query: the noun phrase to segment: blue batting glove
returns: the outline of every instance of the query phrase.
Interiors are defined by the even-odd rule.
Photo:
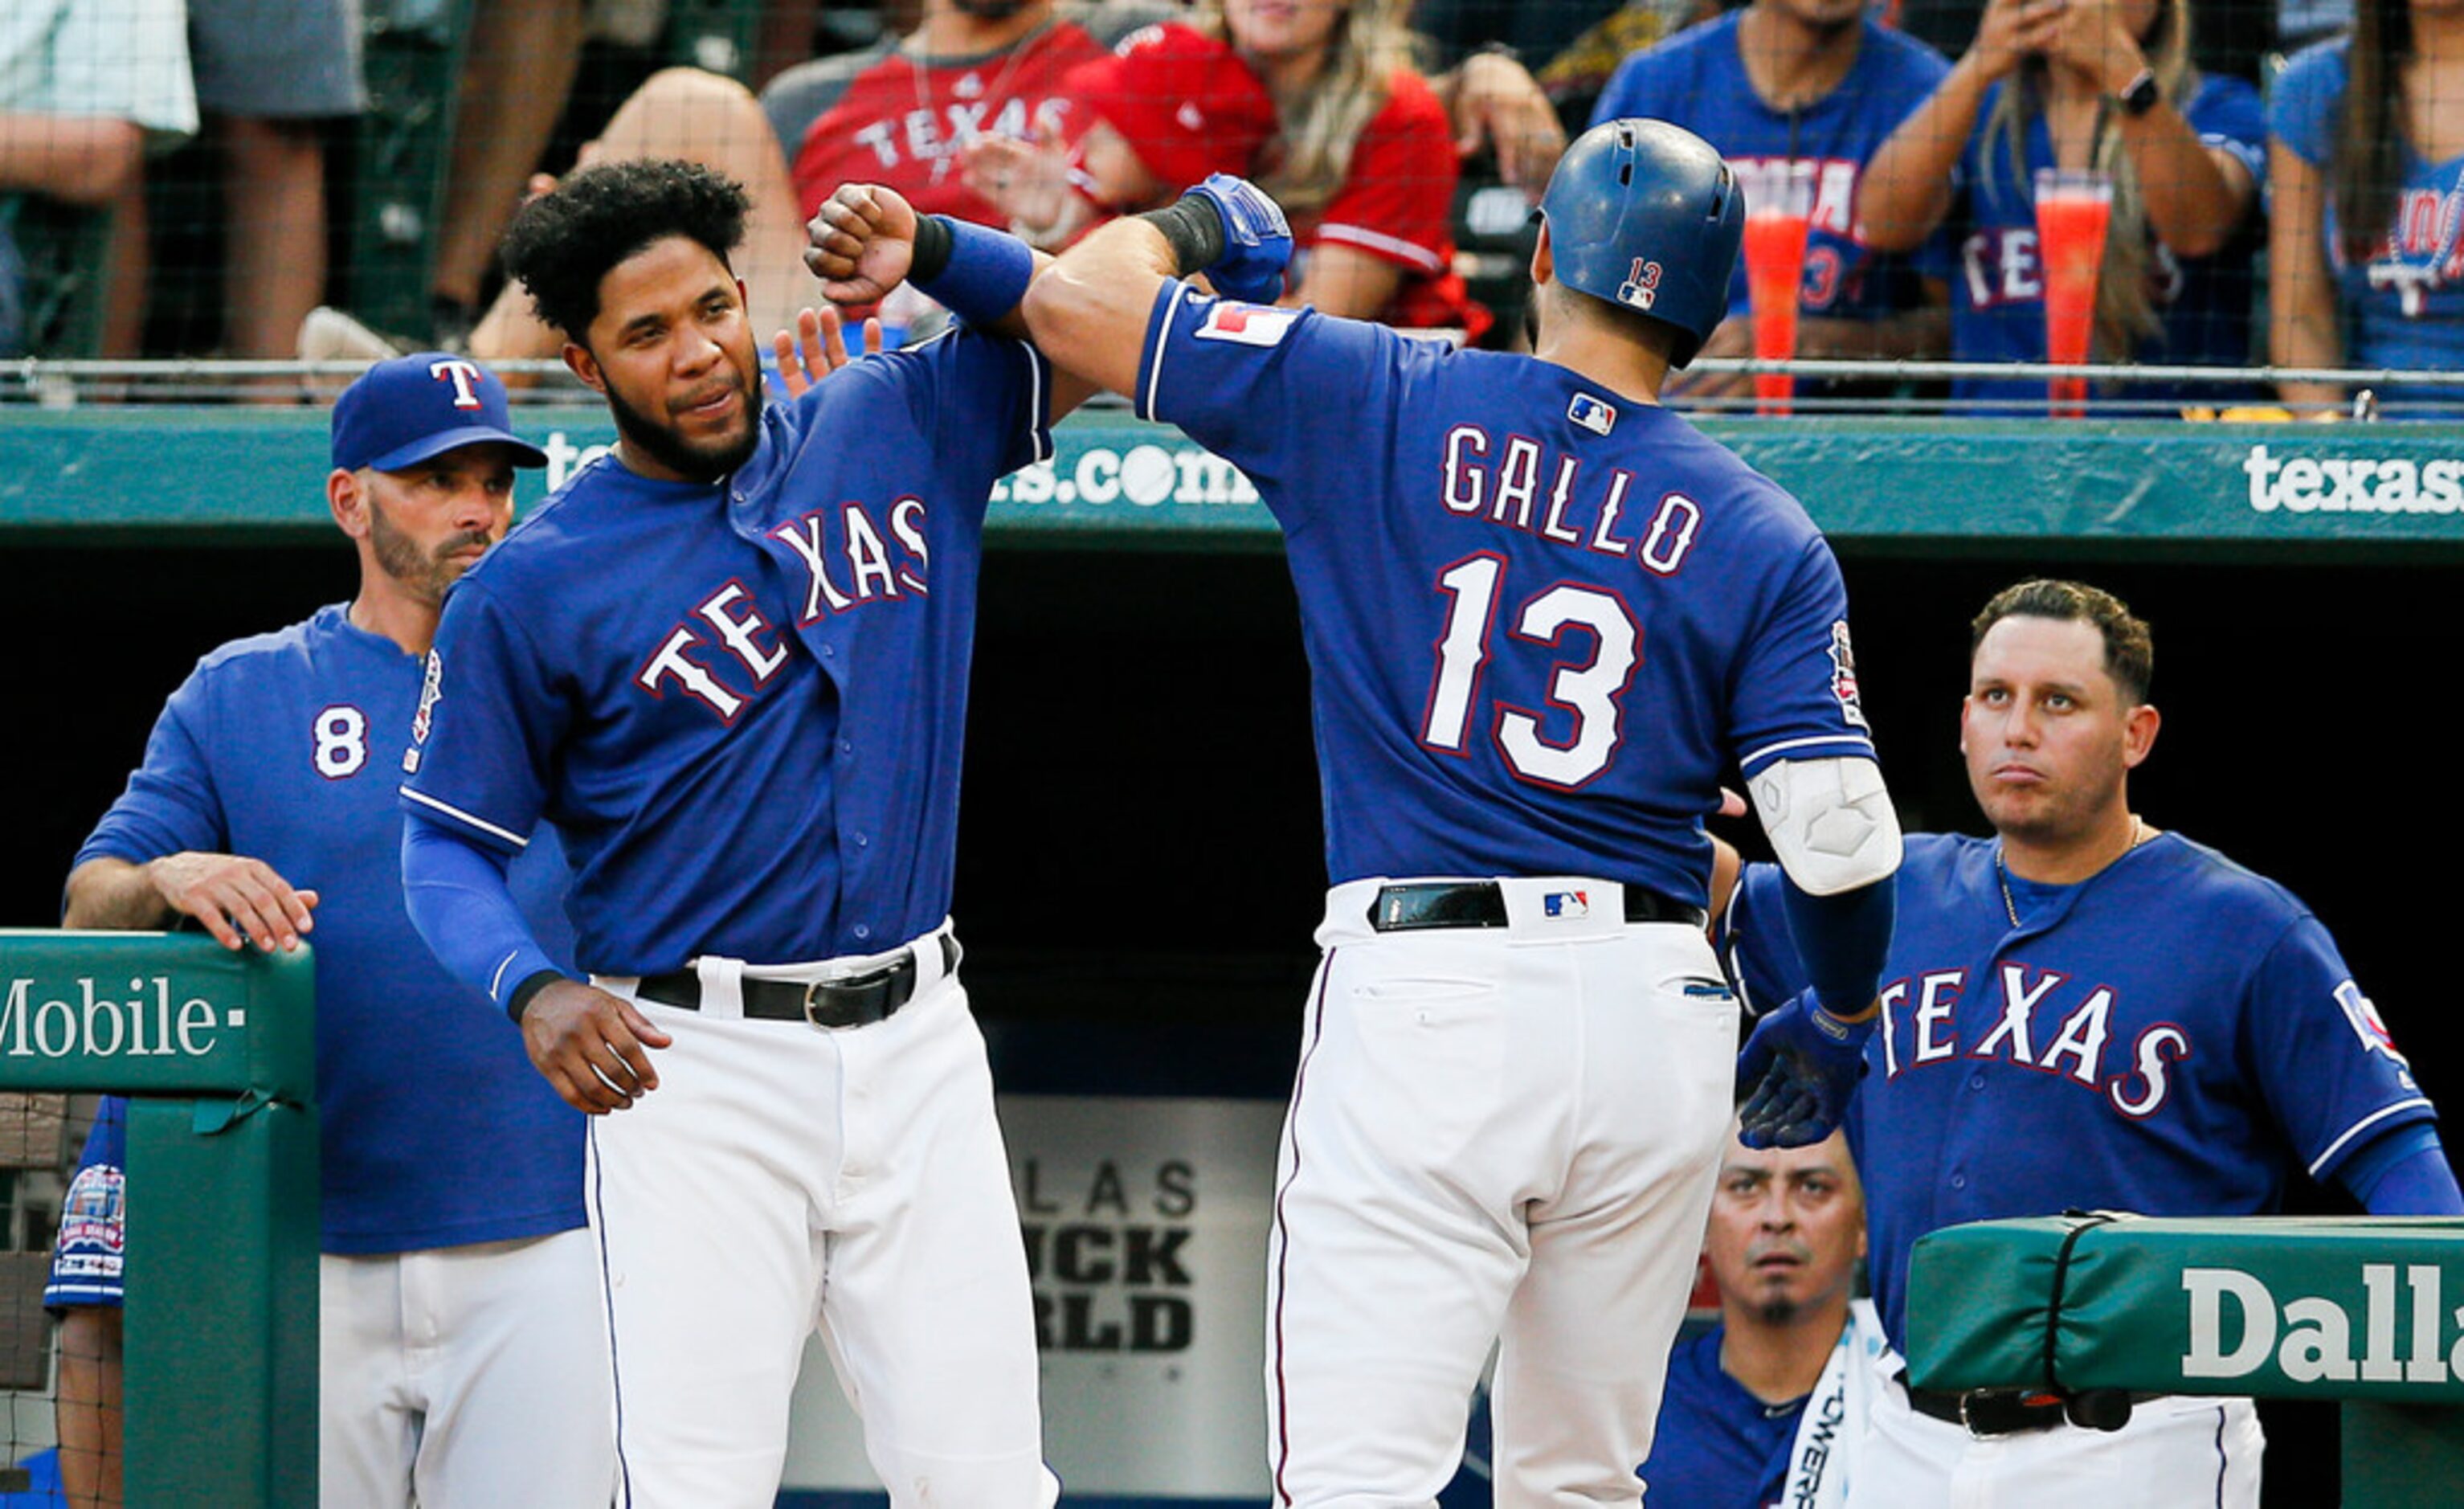
[[[1740,1111],[1740,1142],[1752,1148],[1805,1146],[1825,1140],[1839,1123],[1865,1070],[1864,1047],[1878,1017],[1849,1024],[1821,1008],[1810,988],[1758,1021],[1737,1060],[1737,1088],[1749,1097]]]
[[[1213,207],[1222,222],[1226,243],[1223,255],[1204,272],[1216,290],[1226,297],[1249,302],[1271,303],[1282,294],[1284,273],[1292,253],[1292,236],[1283,210],[1274,200],[1242,177],[1217,172],[1185,191],[1183,198],[1199,197]]]

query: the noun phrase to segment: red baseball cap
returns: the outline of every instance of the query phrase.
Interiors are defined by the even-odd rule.
[[[1177,189],[1195,185],[1212,172],[1247,173],[1258,152],[1278,127],[1275,107],[1263,83],[1230,47],[1184,24],[1163,23],[1141,28],[1124,39],[1113,54],[1077,66],[1065,75],[1063,89],[1120,133],[1149,170]]]

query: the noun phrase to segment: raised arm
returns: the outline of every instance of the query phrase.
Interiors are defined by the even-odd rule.
[[[1863,167],[1855,215],[1863,238],[1878,251],[1900,252],[1916,248],[1943,220],[1952,203],[1953,176],[1991,86],[2013,73],[2028,51],[2039,49],[2060,16],[2065,0],[1988,0],[1974,42],[1922,105],[1900,125]]]
[[[1204,269],[1226,295],[1270,294],[1290,251],[1289,232],[1278,206],[1247,182],[1218,174],[1194,189],[1170,209],[1117,220],[1096,230],[1044,270],[1031,286],[1021,309],[1038,344],[1057,366],[1120,393],[1134,388],[1155,296],[1168,279]]]
[[[2211,256],[2228,243],[2247,212],[2256,187],[2249,168],[2227,149],[2208,146],[2173,101],[2160,97],[2152,108],[2136,117],[2116,110],[2113,116],[2142,188],[2148,224],[2168,248],[2182,256]],[[2093,79],[2108,99],[2119,99],[2147,69],[2147,61],[2115,0],[2079,0],[2061,10],[2051,29],[2050,55]]]
[[[876,304],[903,281],[910,282],[975,328],[1017,340],[1031,339],[1019,306],[1029,285],[1052,258],[1008,233],[941,216],[919,217],[902,194],[881,185],[841,185],[808,223],[807,267],[822,280],[825,297],[839,304]],[[1055,422],[1089,397],[1095,386],[1066,369],[1055,378],[1046,419]]]

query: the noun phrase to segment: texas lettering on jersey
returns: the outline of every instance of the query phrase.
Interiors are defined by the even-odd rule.
[[[803,587],[795,625],[811,626],[826,616],[929,593],[926,504],[908,495],[879,512],[850,501],[834,510],[813,510],[770,530],[767,542],[789,562]],[[789,660],[789,644],[742,578],[731,578],[701,598],[666,634],[632,676],[635,686],[659,699],[672,687],[706,706],[724,722],[731,722]]]
[[[1981,311],[2013,303],[2040,301],[2044,297],[2042,263],[2036,230],[2023,227],[1982,228],[1966,237],[1960,247],[1961,271],[1971,305]],[[2148,283],[2151,300],[2161,308],[2178,300],[2185,278],[2175,255],[2162,242],[2149,242]]]
[[[936,180],[963,146],[986,135],[1031,142],[1046,136],[1066,137],[1070,102],[1067,99],[972,100],[962,98],[935,105],[919,106],[897,117],[871,122],[851,133],[852,145],[869,153],[877,166],[886,171],[911,161],[934,164]]]
[[[2161,1019],[2133,1030],[2113,988],[2078,982],[2060,972],[2007,959],[1998,963],[1984,982],[1993,1013],[1968,1012],[1968,1034],[1973,1041],[1963,1041],[1957,1008],[1972,983],[1968,969],[1945,969],[1899,979],[1882,987],[1881,1044],[1885,1080],[1946,1067],[1964,1073],[1977,1060],[1994,1060],[2067,1079],[2126,1119],[2139,1120],[2159,1111],[2174,1088],[2169,1067],[2194,1054],[2189,1029]]]

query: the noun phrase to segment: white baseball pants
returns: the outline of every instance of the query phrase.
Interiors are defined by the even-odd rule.
[[[1683,1314],[1730,1116],[1739,1016],[1704,935],[1683,924],[1626,924],[1617,885],[1592,880],[1505,879],[1508,926],[1376,934],[1367,921],[1377,880],[1335,887],[1317,939],[1323,950],[1281,1149],[1268,1267],[1268,1446],[1276,1505],[1321,1509],[1405,1509],[1431,1505],[1461,1459],[1469,1395],[1496,1341],[1494,1498],[1500,1509],[1637,1504],[1670,1345]],[[1567,916],[1564,896],[1580,890],[1588,915]]]
[[[2264,1438],[2254,1405],[2246,1398],[2165,1397],[2135,1406],[2128,1425],[2113,1433],[2076,1426],[1977,1439],[1963,1427],[1918,1413],[1909,1407],[1903,1387],[1886,1376],[1902,1365],[1896,1355],[1885,1353],[1874,1389],[1870,1430],[1850,1486],[1849,1509],[1902,1509],[1915,1504],[1946,1509],[2170,1509],[2195,1505],[2255,1509],[2258,1502]]]
[[[591,1119],[590,1202],[605,1261],[616,1382],[622,1507],[644,1509],[768,1509],[782,1473],[791,1394],[805,1339],[818,1327],[864,1428],[867,1453],[897,1509],[1033,1509],[1052,1501],[1041,1457],[1038,1374],[1028,1276],[983,1042],[957,980],[945,974],[937,934],[919,942],[913,996],[886,1021],[844,1030],[740,1017],[734,961],[700,960],[703,1010],[635,1003],[675,1041],[653,1056],[661,1084],[628,1110]],[[849,975],[878,966],[861,959],[835,963]]]
[[[541,1237],[374,1256],[324,1255],[320,1260],[319,1497],[324,1505],[370,1509],[417,1504],[423,1509],[488,1509],[512,1503],[546,1509],[606,1509],[613,1491],[615,1465],[612,1405],[597,1246],[586,1230]]]

